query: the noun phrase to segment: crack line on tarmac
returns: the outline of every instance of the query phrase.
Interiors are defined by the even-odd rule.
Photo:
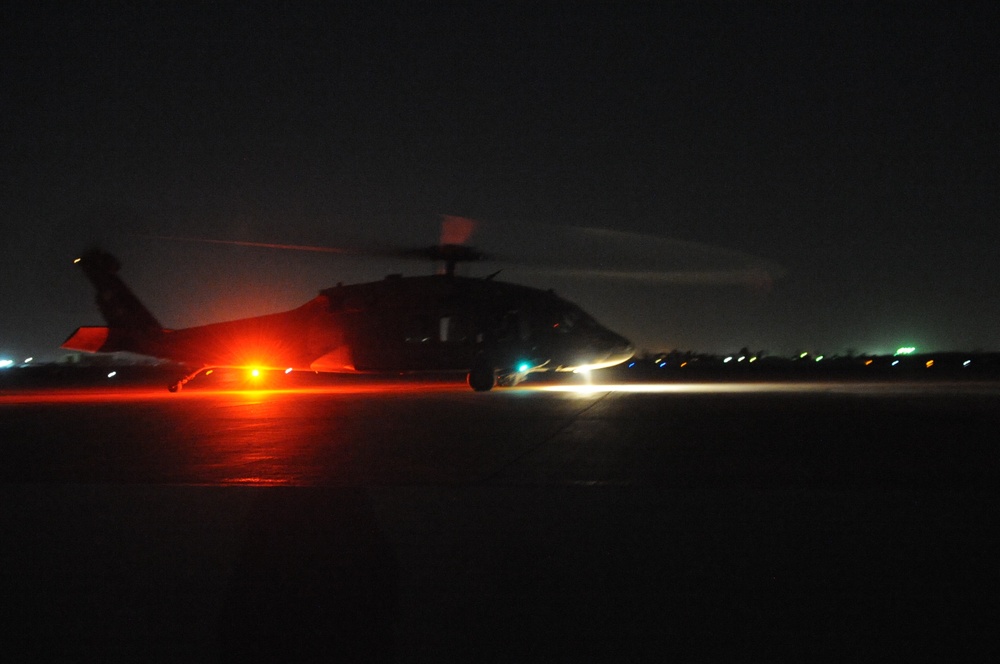
[[[477,484],[487,484],[495,479],[506,470],[526,457],[535,452],[558,436],[574,423],[584,414],[607,398],[611,393],[610,391],[605,393],[582,409],[570,417],[560,426],[548,436],[544,437],[539,443],[531,447],[504,464],[481,480]]]

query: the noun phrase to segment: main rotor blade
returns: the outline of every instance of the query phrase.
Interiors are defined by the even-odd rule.
[[[308,245],[284,244],[231,240],[178,236],[150,235],[143,235],[148,238],[171,241],[253,247],[274,249],[303,251],[349,255],[365,255],[364,251],[339,247],[328,247]]]
[[[164,235],[143,236],[162,240],[300,251],[397,260],[421,260],[450,263],[489,261],[504,266],[508,273],[572,279],[594,279],[681,285],[748,285],[754,287],[766,287],[786,274],[781,266],[744,252],[698,242],[602,228],[559,226],[540,224],[504,225],[500,234],[496,226],[461,217],[442,216],[442,240],[458,241],[422,247],[400,247],[371,242],[352,247],[307,245]],[[489,254],[462,243],[474,231],[483,235],[483,244],[499,251]]]
[[[766,271],[749,269],[745,270],[683,271],[639,271],[535,267],[525,266],[512,269],[511,272],[575,279],[585,279],[639,282],[651,284],[696,285],[744,285],[757,288],[770,286],[777,277]]]
[[[604,279],[661,284],[766,285],[783,276],[785,271],[781,266],[744,252],[697,242],[602,228],[533,225],[528,232],[513,232],[505,240],[503,253],[508,272],[576,279]],[[514,242],[511,238],[530,238],[530,241]],[[493,247],[493,242],[487,238],[483,241]]]
[[[185,236],[145,235],[143,237],[161,240],[285,250],[302,251],[377,258],[445,262],[469,262],[489,260],[490,256],[471,247],[460,244],[447,244],[408,248],[383,245],[372,245],[361,247],[340,247],[216,239]]]

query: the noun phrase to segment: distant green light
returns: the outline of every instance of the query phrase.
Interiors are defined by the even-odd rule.
[[[525,362],[523,362],[518,365],[517,370],[519,373],[523,373],[528,371],[530,369],[530,365]]]
[[[800,359],[804,359],[808,354],[808,352],[802,352],[799,356]]]
[[[816,356],[815,361],[818,362],[825,358],[824,357],[823,355]]]
[[[900,347],[895,353],[895,355],[908,355],[912,354],[916,351],[916,347]]]

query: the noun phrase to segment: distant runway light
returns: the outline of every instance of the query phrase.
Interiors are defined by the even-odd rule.
[[[619,393],[696,393],[719,394],[748,393],[798,393],[825,392],[838,388],[832,384],[823,382],[814,384],[793,382],[789,383],[646,383],[575,385],[550,385],[530,388],[538,391],[588,396],[612,392]]]
[[[967,360],[963,362],[963,366],[968,366],[971,364],[971,360]]]
[[[288,374],[292,372],[294,368],[290,367],[284,371],[285,374]]]
[[[112,378],[116,376],[117,372],[115,371],[111,371],[111,372],[107,374],[108,379],[109,378]]]
[[[733,357],[732,356],[728,356],[724,359],[724,363],[728,363],[732,361]]]

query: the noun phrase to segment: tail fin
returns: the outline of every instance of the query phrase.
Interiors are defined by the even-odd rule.
[[[117,259],[111,255],[98,249],[91,249],[76,261],[82,268],[86,276],[96,288],[96,303],[109,327],[113,329],[127,330],[131,332],[159,332],[163,329],[161,325],[117,275],[120,265]]]

